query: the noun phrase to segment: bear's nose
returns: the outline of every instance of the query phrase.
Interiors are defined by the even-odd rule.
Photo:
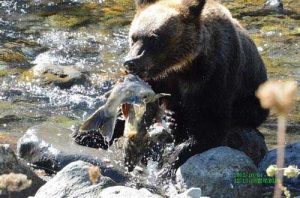
[[[135,62],[132,60],[126,60],[123,65],[124,65],[125,68],[130,71],[134,70],[135,66]]]

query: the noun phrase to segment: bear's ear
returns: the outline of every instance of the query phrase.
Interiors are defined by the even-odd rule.
[[[156,2],[156,0],[135,0],[136,7],[137,9],[145,7],[145,6]]]
[[[183,13],[186,17],[190,17],[194,18],[194,17],[198,18],[199,17],[206,2],[206,0],[182,0],[182,4],[184,9],[184,13]]]

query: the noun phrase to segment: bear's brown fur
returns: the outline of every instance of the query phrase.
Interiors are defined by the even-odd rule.
[[[137,12],[132,23],[129,34],[130,40],[130,50],[124,64],[129,71],[138,75],[150,83],[156,92],[170,93],[172,97],[163,103],[168,109],[175,112],[174,117],[178,127],[173,131],[178,146],[169,163],[173,168],[178,167],[190,156],[213,147],[219,146],[229,130],[235,127],[245,127],[257,128],[266,118],[269,112],[261,108],[258,100],[255,96],[255,92],[259,85],[267,79],[265,67],[255,45],[240,24],[233,18],[228,10],[218,3],[211,0],[136,0]]]

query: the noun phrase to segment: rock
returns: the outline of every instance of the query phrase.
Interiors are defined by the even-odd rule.
[[[22,161],[17,158],[13,151],[8,144],[0,144],[0,175],[12,173],[20,173],[26,175],[28,179],[29,179],[33,182],[32,183],[30,187],[19,192],[12,192],[10,197],[14,197],[23,198],[36,194],[35,193],[45,182],[40,178]],[[0,192],[0,197],[6,197],[8,196],[5,191]]]
[[[191,188],[186,191],[180,194],[173,196],[175,198],[204,198],[202,197],[201,196],[201,189],[199,188]]]
[[[283,10],[283,5],[282,0],[266,0],[265,4],[264,5],[263,9],[275,11],[280,12],[284,11]]]
[[[42,46],[36,42],[34,41],[27,40],[21,39],[19,39],[14,42],[8,42],[3,45],[6,48],[8,48],[12,50],[16,50],[22,52],[25,56],[31,60],[32,60],[39,54],[46,51],[47,49],[46,47]],[[21,22],[23,22],[22,24],[25,22],[23,21]]]
[[[5,63],[9,66],[12,67],[28,67],[30,65],[26,58],[21,52],[12,50],[10,49],[0,48],[0,62]]]
[[[161,198],[162,196],[156,194],[152,194],[151,192],[144,188],[142,188],[138,190],[133,188],[122,186],[113,186],[115,187],[110,187],[105,189],[100,193],[99,197],[102,198],[108,198],[106,197],[113,198],[142,198],[140,197],[149,198]]]
[[[23,137],[18,140],[17,151],[18,155],[39,168],[44,170],[49,173],[54,173],[60,170],[70,163],[76,161],[80,160],[100,166],[102,175],[107,176],[118,182],[122,182],[126,180],[125,168],[116,164],[123,160],[121,151],[116,151],[97,149],[81,146],[75,143],[71,136],[72,131],[68,129],[49,123],[44,123],[44,124],[32,127],[27,131]],[[109,160],[109,164],[105,162]]]
[[[86,162],[81,161],[77,161],[71,163],[57,173],[57,175],[50,180],[43,186],[39,189],[34,198],[39,198],[50,197],[54,198],[65,197],[91,197],[89,198],[97,197],[103,188],[105,188],[116,185],[116,183],[108,177],[102,176],[101,174],[98,178],[98,180],[94,185],[90,180],[88,172],[88,168],[93,165]]]
[[[202,195],[212,197],[242,197],[248,198],[261,197],[261,186],[256,184],[238,183],[234,180],[238,173],[256,173],[258,170],[250,158],[240,151],[227,147],[217,147],[196,155],[190,158],[181,166],[179,168],[176,173],[176,179],[177,185],[181,186],[181,188],[185,189],[193,187],[199,187],[202,191]]]
[[[300,168],[300,142],[297,143],[291,144],[286,146],[285,149],[285,167],[287,167],[290,165],[295,165]],[[259,164],[258,168],[261,173],[265,175],[266,175],[266,169],[271,165],[276,165],[277,151],[277,149],[272,149],[274,150],[269,151],[261,161]],[[295,192],[300,193],[300,175],[297,176],[299,177],[293,178],[284,178],[284,186],[285,186],[291,191]]]
[[[47,23],[54,27],[67,28],[71,28],[77,26],[79,26],[83,24],[88,22],[88,17],[84,16],[69,16],[61,14],[54,14],[56,15],[52,15],[48,17],[47,18],[46,23]]]
[[[23,75],[21,79],[27,81],[33,81],[43,85],[53,85],[57,86],[61,88],[69,88],[74,85],[77,84],[82,84],[87,83],[87,80],[85,75],[80,71],[74,67],[72,66],[64,66],[45,64],[38,64],[29,70],[23,73]]]
[[[260,162],[268,151],[265,141],[264,136],[256,129],[250,129],[252,128],[247,129],[235,128],[236,129],[231,129],[230,131],[226,136],[223,141],[223,146],[227,146],[241,151],[245,153],[246,155],[252,159],[256,166]]]

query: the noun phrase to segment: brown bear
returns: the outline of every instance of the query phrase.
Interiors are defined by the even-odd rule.
[[[177,125],[173,131],[177,146],[167,165],[170,169],[175,169],[193,155],[214,147],[220,146],[228,131],[233,128],[256,128],[268,117],[268,111],[261,108],[258,100],[254,94],[260,84],[267,80],[266,69],[254,43],[238,22],[233,18],[228,10],[218,3],[211,0],[136,0],[137,12],[131,25],[129,33],[130,45],[130,50],[126,58],[124,65],[129,72],[139,75],[143,79],[150,83],[156,93],[170,93],[172,97],[162,100],[163,105],[169,113],[166,117],[170,122]]]

